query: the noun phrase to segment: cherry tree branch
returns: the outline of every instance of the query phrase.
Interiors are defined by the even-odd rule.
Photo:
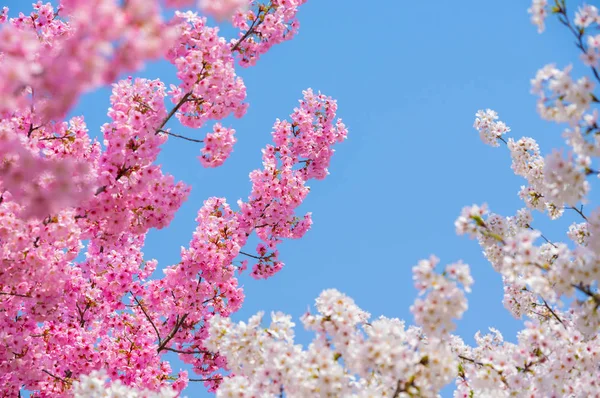
[[[546,237],[540,232],[540,235],[544,240],[555,248],[557,248],[557,245],[555,244]],[[529,225],[527,225],[527,228],[533,231],[535,231],[535,229]]]
[[[165,349],[170,340],[174,339],[173,338],[179,330],[188,316],[188,314],[184,314],[180,319],[177,315],[177,320],[175,325],[171,331],[164,340],[159,346],[157,349],[157,353]]]
[[[545,299],[542,298],[544,305],[556,319],[559,323],[561,323],[564,328],[567,329],[566,325],[564,323],[551,307],[548,304]]]
[[[32,298],[32,296],[28,295],[20,294],[16,293],[4,292],[0,292],[0,295],[15,296],[15,297],[28,298]]]
[[[600,307],[600,296],[597,292],[593,292],[589,286],[585,286],[582,284],[578,284],[580,285],[574,285],[572,286],[589,297],[593,299],[596,305],[596,308]]]
[[[193,93],[193,91],[189,91],[183,96],[171,110],[163,120],[157,129],[157,133],[160,132],[169,121],[181,107],[183,104],[189,100]],[[249,37],[262,22],[260,19],[260,15],[261,11],[259,9],[259,12],[248,30],[231,48],[232,53],[239,50],[239,47],[242,43],[245,40]]]
[[[232,53],[236,51],[238,51],[239,47],[243,41],[247,39],[251,34],[255,33],[255,29],[262,24],[262,23],[264,19],[261,19],[261,12],[264,12],[263,11],[262,7],[257,14],[255,19],[253,21],[247,32],[236,42],[236,44],[231,47],[231,51]]]
[[[579,209],[573,206],[565,206],[564,208],[566,209],[573,210],[579,214],[587,223],[588,219],[583,212],[583,206],[582,204],[580,209]]]
[[[264,257],[261,257],[257,256],[241,251],[238,253],[255,259],[260,260],[264,259]]]
[[[43,372],[56,379],[57,380],[61,381],[63,383],[67,383],[67,381],[65,379],[55,375],[48,371],[44,369],[42,369],[42,373]]]
[[[201,379],[197,379],[189,378],[188,381],[193,382],[200,382],[213,381],[222,380],[222,377],[220,376],[215,376],[213,377]]]
[[[161,132],[168,135],[183,139],[190,141],[199,143],[203,143],[205,141],[201,140],[194,139],[184,136],[180,135],[161,129],[159,129],[158,132]]]
[[[191,355],[200,354],[208,354],[212,353],[210,351],[202,350],[198,350],[188,351],[180,350],[168,347],[165,347],[164,350],[173,352],[181,354]]]
[[[146,311],[142,304],[133,293],[130,292],[138,305],[153,328],[157,336],[159,344],[159,349],[162,342],[162,338],[161,340],[160,334],[157,328],[152,320]]]
[[[571,23],[567,14],[566,4],[564,1],[561,5],[557,3],[557,14],[559,14],[558,18],[559,22],[566,26],[569,30],[576,38],[576,47],[580,49],[582,53],[586,54],[587,50],[583,41],[584,31],[583,29],[576,29]],[[591,65],[591,69],[597,81],[600,82],[600,74],[597,68]]]
[[[165,118],[161,123],[157,129],[157,133],[163,129],[163,128],[167,123],[180,108],[184,103],[188,101],[189,97],[193,94],[191,90],[190,92],[186,93],[171,110]]]
[[[503,376],[502,371],[497,370],[492,364],[486,364],[479,361],[477,361],[471,358],[466,357],[462,355],[458,355],[459,358],[465,361],[467,361],[475,365],[483,367],[488,367],[498,374],[498,375],[503,383],[508,387],[509,386],[507,381],[505,377]]]

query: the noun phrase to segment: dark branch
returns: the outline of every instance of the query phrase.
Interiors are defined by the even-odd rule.
[[[222,377],[220,376],[214,376],[216,377],[212,377],[203,379],[191,379],[193,378],[188,379],[188,381],[193,382],[202,382],[211,381],[222,380]]]
[[[141,303],[134,294],[130,292],[132,295],[134,299],[142,311],[153,328],[154,329],[158,339],[159,345],[163,344],[162,343],[162,338],[161,340],[160,334],[154,323],[146,311]]]
[[[181,327],[188,316],[188,314],[184,314],[181,318],[178,319],[175,325],[171,331],[164,340],[159,346],[157,350],[157,352],[159,352],[165,349],[167,345],[170,341],[174,337]]]
[[[567,209],[573,210],[579,214],[585,221],[588,221],[588,219],[583,212],[583,206],[579,209],[573,206],[568,206],[564,208]]]
[[[4,292],[0,292],[0,295],[14,296],[17,297],[27,298],[31,298],[33,297],[29,295],[25,295],[16,293]]]
[[[163,129],[163,128],[167,123],[180,108],[189,98],[192,94],[192,92],[188,92],[183,96],[175,106],[169,113],[157,128],[157,133]]]
[[[575,45],[585,54],[587,51],[586,47],[583,41],[584,34],[583,30],[579,30],[574,27],[571,23],[567,14],[566,5],[565,3],[559,6],[558,15],[559,22],[566,26],[571,32],[575,37],[576,41]],[[600,82],[600,74],[595,66],[590,66],[596,80]]]
[[[262,260],[265,258],[263,257],[256,256],[242,251],[238,252],[241,254],[255,259]]]
[[[199,143],[203,143],[205,141],[201,140],[194,139],[180,135],[161,129],[159,129],[158,132],[161,132],[166,134],[172,136],[190,141]]]
[[[566,325],[564,323],[558,316],[554,311],[542,297],[542,299],[544,305],[556,319],[559,323],[561,323],[564,328],[567,329]]]
[[[60,377],[55,375],[48,371],[44,369],[41,371],[56,379],[64,383],[66,383],[68,382],[64,379]]]
[[[181,354],[191,355],[202,354],[210,354],[211,352],[209,351],[201,350],[185,351],[172,348],[168,347],[165,347],[164,350],[173,352]]]

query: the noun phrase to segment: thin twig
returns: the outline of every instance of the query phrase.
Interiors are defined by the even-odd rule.
[[[217,377],[213,377],[204,379],[194,379],[192,378],[188,379],[188,381],[193,382],[200,382],[213,381],[220,380],[223,378],[220,376],[215,376]]]
[[[564,323],[558,316],[554,311],[548,304],[545,299],[542,298],[544,305],[550,312],[558,321],[560,323],[561,323],[564,328],[567,329],[566,325]]]
[[[162,343],[161,342],[158,348],[157,347],[157,352],[159,352],[167,348],[166,347],[166,346],[169,342],[176,334],[179,330],[188,316],[188,314],[184,314],[176,323],[172,330],[167,336]]]
[[[55,375],[48,371],[44,369],[42,369],[42,373],[43,372],[58,380],[59,380],[64,383],[66,383],[68,382],[64,379],[60,377]]]
[[[600,305],[600,296],[598,293],[594,293],[591,289],[590,287],[587,287],[582,284],[578,284],[580,285],[571,285],[581,292],[593,299],[596,304],[597,309]]]
[[[194,139],[180,135],[161,129],[159,129],[158,132],[161,132],[171,136],[184,139],[190,141],[199,143],[203,143],[205,141],[201,140]]]
[[[497,370],[492,364],[486,364],[475,360],[471,358],[466,357],[462,355],[458,355],[459,358],[472,363],[476,365],[484,367],[488,367],[490,368],[497,373],[503,383],[508,387],[508,383],[506,379],[503,375],[501,371]]]
[[[402,387],[402,381],[398,379],[396,388],[392,396],[393,398],[397,398],[401,396],[400,395],[404,390]]]
[[[158,340],[160,346],[162,344],[162,340],[160,336],[160,334],[157,328],[152,320],[148,314],[145,310],[143,306],[134,294],[130,292],[132,295],[134,299],[152,326],[156,333]]]
[[[157,132],[159,132],[179,109],[189,98],[192,94],[191,90],[183,96],[175,106],[168,114],[163,120],[157,129]]]
[[[17,297],[27,298],[31,298],[33,297],[29,295],[25,295],[16,293],[4,292],[0,292],[0,295],[14,296]]]
[[[242,42],[246,39],[253,33],[254,33],[256,28],[263,22],[260,18],[260,14],[263,10],[259,10],[259,11],[251,25],[246,33],[237,41],[235,45],[232,46],[231,51],[232,52],[234,52],[238,50]]]
[[[191,355],[198,354],[208,354],[211,352],[209,351],[201,350],[189,351],[185,351],[172,348],[168,347],[165,347],[164,350],[173,352],[181,354]]]
[[[70,135],[63,135],[65,136],[60,136],[44,137],[39,139],[40,141],[49,140],[63,139],[71,137],[74,137]]]
[[[565,209],[568,209],[573,210],[579,214],[585,221],[588,221],[588,219],[583,212],[583,206],[581,206],[581,209],[577,209],[576,207],[572,206],[566,206]]]
[[[542,234],[539,235],[544,239],[544,240],[555,248],[557,248],[557,245],[555,244],[547,238]],[[529,225],[526,226],[531,230],[536,230],[533,228]]]
[[[575,44],[584,54],[588,52],[583,41],[583,32],[579,30],[575,29],[571,23],[567,14],[566,6],[564,3],[560,8],[559,14],[564,17],[559,16],[558,18],[559,22],[566,26],[572,33],[576,37],[576,42]],[[591,66],[592,71],[596,79],[600,82],[600,75],[596,67]]]
[[[239,254],[246,255],[246,256],[260,260],[264,259],[264,257],[261,257],[257,256],[241,251],[240,250]]]

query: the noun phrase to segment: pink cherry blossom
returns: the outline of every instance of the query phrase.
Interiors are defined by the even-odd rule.
[[[234,149],[234,130],[220,124],[228,115],[244,116],[246,89],[235,70],[235,57],[255,32],[247,32],[230,42],[196,14],[176,12],[172,20],[164,21],[160,2],[103,0],[99,3],[65,0],[56,8],[38,1],[31,14],[10,18],[0,30],[3,38],[0,59],[2,99],[0,103],[0,252],[0,299],[3,314],[0,324],[0,381],[7,396],[16,396],[23,387],[35,396],[88,396],[101,390],[106,394],[177,396],[193,378],[172,368],[164,354],[175,353],[196,372],[211,391],[223,381],[224,357],[205,348],[208,321],[216,315],[227,316],[239,309],[245,297],[235,275],[246,267],[247,257],[258,260],[252,275],[263,278],[274,274],[283,266],[277,246],[284,238],[301,238],[311,225],[310,215],[294,214],[308,193],[307,181],[326,177],[334,146],[346,137],[346,128],[336,116],[336,101],[308,90],[294,114],[303,113],[306,123],[276,122],[274,141],[263,153],[264,167],[251,175],[253,187],[247,201],[232,209],[223,198],[209,198],[198,212],[198,226],[179,262],[163,268],[163,275],[157,275],[158,261],[145,258],[142,250],[149,229],[167,227],[187,197],[191,189],[164,172],[156,160],[169,139],[181,139],[176,123],[199,129],[212,120],[214,129],[201,140],[185,137],[191,141],[203,141],[201,163],[212,168],[221,165]],[[90,138],[83,117],[63,118],[83,92],[104,84],[113,84],[107,123],[101,127],[103,143]],[[114,81],[123,71],[138,69],[147,60],[162,57],[175,64],[179,83],[167,89],[161,81],[139,78]],[[293,18],[297,4],[261,4],[287,21]],[[242,250],[253,231],[264,242],[258,256]],[[170,1],[169,6],[184,6],[187,2]],[[271,37],[269,47],[284,40]],[[267,157],[268,148],[278,149]]]
[[[207,14],[214,16],[217,20],[221,20],[231,18],[235,13],[238,9],[242,9],[248,6],[249,0],[198,0],[198,6],[201,10]]]

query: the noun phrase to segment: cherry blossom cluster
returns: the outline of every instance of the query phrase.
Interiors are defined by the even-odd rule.
[[[575,292],[589,293],[587,301],[593,303],[596,299],[590,287],[600,276],[600,267],[597,254],[586,247],[587,231],[580,225],[571,226],[571,235],[578,247],[570,250],[567,244],[547,241],[539,245],[535,243],[542,236],[540,232],[532,229],[532,217],[528,210],[523,209],[514,217],[505,218],[495,214],[488,214],[485,207],[474,206],[465,208],[456,222],[458,234],[468,233],[478,238],[486,256],[496,270],[503,275],[509,297],[505,298],[505,304],[515,308],[510,311],[518,318],[529,310],[524,303],[534,303],[532,292],[545,302],[558,303],[562,295],[573,296]],[[586,314],[588,310],[585,306],[580,309]],[[575,306],[582,304],[576,302]]]
[[[114,382],[107,385],[106,380],[106,375],[102,372],[93,372],[89,375],[84,375],[78,380],[73,383],[73,394],[75,398],[92,398],[116,397],[139,398],[175,398],[178,394],[172,389],[164,386],[158,393],[151,390],[141,390],[129,387],[123,384],[119,381]]]
[[[574,19],[574,23],[577,27],[585,29],[589,27],[593,24],[600,24],[600,14],[598,9],[595,5],[585,4],[579,8],[576,14]]]
[[[205,145],[203,149],[201,150],[202,154],[199,158],[204,167],[217,167],[223,164],[233,150],[233,146],[237,140],[234,138],[235,130],[222,127],[218,122],[213,128],[213,133],[208,133],[204,139]]]
[[[532,93],[536,94],[539,98],[538,103],[538,110],[540,114],[544,119],[551,120],[558,122],[574,122],[581,118],[584,112],[588,110],[593,99],[592,94],[595,84],[588,77],[583,77],[577,80],[573,80],[571,73],[572,67],[568,66],[561,70],[550,64],[539,70],[532,82]]]
[[[547,16],[547,10],[548,0],[533,0],[531,7],[528,9],[528,13],[531,14],[531,22],[538,26],[538,32],[541,33],[545,30],[545,20]]]
[[[511,130],[506,124],[501,121],[496,121],[498,117],[497,113],[490,109],[477,111],[474,127],[479,131],[482,141],[487,144],[493,146],[499,146],[498,140],[503,138],[501,137]]]
[[[317,314],[307,313],[301,318],[305,328],[315,333],[315,338],[306,349],[294,343],[294,323],[288,315],[272,313],[269,327],[260,326],[264,315],[260,313],[250,318],[248,322],[233,323],[229,318],[215,316],[210,322],[206,346],[225,355],[230,373],[217,392],[217,397],[276,397],[282,394],[292,397],[323,396],[363,397],[436,396],[437,392],[454,377],[457,363],[450,346],[446,341],[452,318],[460,318],[466,307],[462,291],[456,285],[457,280],[467,288],[472,282],[467,265],[458,264],[447,266],[445,276],[435,273],[436,258],[420,262],[413,270],[415,279],[422,292],[428,291],[425,300],[416,300],[413,310],[418,327],[406,327],[404,321],[382,317],[369,323],[370,315],[358,307],[352,299],[333,289],[323,291],[316,301]],[[427,338],[424,334],[425,329],[431,333]]]
[[[177,43],[167,52],[167,59],[177,67],[177,75],[181,82],[177,88],[173,84],[169,93],[172,103],[177,104],[177,117],[184,126],[195,128],[200,128],[209,120],[220,120],[233,113],[237,117],[243,116],[248,105],[243,102],[246,96],[246,89],[242,79],[235,74],[233,52],[238,51],[223,38],[218,35],[218,28],[206,26],[206,19],[192,12],[182,13],[178,12],[176,16],[181,21],[178,26],[180,34]]]
[[[446,335],[454,329],[453,318],[460,318],[467,308],[467,301],[462,290],[458,286],[457,282],[463,285],[465,291],[470,293],[470,287],[473,282],[468,265],[460,262],[446,266],[443,275],[436,273],[435,268],[440,260],[433,255],[429,259],[420,261],[413,269],[413,278],[420,295],[427,293],[425,300],[417,299],[411,309],[414,315],[416,323],[422,326],[424,332],[431,337],[438,335]],[[438,309],[440,306],[444,308],[443,312]]]
[[[121,5],[117,0],[104,0],[93,3],[77,0],[63,0],[57,9],[49,3],[37,2],[32,13],[28,15],[22,14],[9,20],[1,30],[2,41],[0,65],[0,74],[2,78],[0,111],[9,112],[19,106],[34,103],[40,116],[44,118],[61,117],[72,107],[80,94],[99,85],[110,83],[122,72],[139,68],[146,59],[156,59],[162,55],[176,35],[176,29],[162,19],[159,3],[155,1],[130,0]]]
[[[540,97],[538,104],[538,111],[544,118],[558,122],[568,122],[569,126],[564,133],[566,141],[573,153],[573,157],[577,168],[586,176],[599,174],[597,170],[592,167],[592,158],[600,156],[600,138],[597,121],[598,115],[598,109],[594,109],[594,105],[599,102],[593,92],[595,85],[594,80],[598,83],[600,75],[598,68],[598,53],[600,46],[600,36],[593,33],[600,24],[600,18],[597,7],[590,5],[584,5],[580,7],[571,21],[567,12],[566,2],[561,1],[556,3],[552,10],[562,24],[568,27],[576,39],[583,63],[591,69],[593,80],[586,77],[579,78],[575,81],[571,76],[571,65],[559,71],[554,65],[548,65],[539,71],[536,78],[532,80],[532,92]],[[563,164],[556,156],[558,165]]]
[[[591,158],[588,153],[580,150],[573,160],[573,155],[570,151],[565,158],[562,152],[555,150],[545,158],[541,156],[538,144],[533,138],[524,137],[516,141],[511,138],[506,141],[487,127],[482,118],[485,113],[480,110],[476,115],[475,127],[480,133],[482,139],[487,145],[498,146],[498,140],[505,142],[511,154],[513,171],[526,179],[529,185],[521,187],[519,195],[529,208],[543,211],[547,210],[551,218],[557,218],[562,215],[563,204],[573,206],[585,198],[590,188],[586,176],[594,173],[591,167]],[[510,131],[502,122],[493,122]],[[494,111],[487,110],[487,114],[491,113],[497,117]],[[574,137],[568,131],[566,137]]]
[[[479,333],[475,336],[477,346],[473,348],[466,346],[460,338],[456,337],[452,340],[453,350],[459,358],[457,385],[454,397],[485,396],[504,397],[517,396],[596,396],[599,388],[598,379],[600,375],[597,364],[600,358],[600,346],[596,340],[586,340],[573,324],[570,313],[562,313],[540,304],[534,309],[539,319],[526,322],[525,327],[517,336],[517,343],[505,342],[499,330],[491,329],[489,334],[483,335]]]
[[[300,218],[295,215],[295,210],[302,202],[310,190],[306,183],[310,179],[324,179],[328,173],[328,167],[334,152],[333,146],[347,138],[347,129],[341,119],[336,119],[337,103],[331,98],[321,94],[316,94],[310,89],[303,92],[304,98],[291,116],[292,122],[278,120],[273,127],[274,146],[270,145],[263,150],[263,169],[251,171],[252,190],[247,202],[239,202],[240,210],[240,225],[247,228],[256,228],[258,237],[265,243],[266,247],[260,246],[257,251],[265,251],[253,267],[252,276],[259,278],[269,277],[279,270],[283,265],[278,259],[277,245],[285,238],[300,239],[306,232],[312,223],[310,212]]]
[[[587,118],[583,115],[597,99],[593,94],[594,82],[585,76],[576,80],[571,77],[571,65],[561,70],[550,64],[541,69],[532,81],[532,92],[539,96],[538,105],[538,111],[544,119],[560,122],[569,122],[572,126]],[[568,16],[566,0],[555,0],[555,4],[551,9],[552,14],[557,15],[559,21],[569,29],[576,38],[577,46],[582,51],[581,58],[583,63],[591,68],[596,81],[599,75],[598,64],[599,60],[600,36],[594,33],[600,25],[600,15],[597,7],[585,4],[578,9],[573,20]],[[546,14],[545,8],[547,1],[534,1],[530,11],[532,15],[532,21],[543,28],[543,18],[536,17]]]
[[[196,5],[203,13],[214,17],[219,21],[229,19],[234,15],[236,11],[241,10],[246,11],[250,4],[250,0],[165,0],[166,5],[169,7],[182,8],[188,6]]]
[[[248,11],[238,10],[232,19],[233,25],[241,30],[240,34],[240,38],[245,38],[237,48],[240,65],[245,66],[251,66],[255,64],[261,55],[267,52],[272,46],[291,39],[297,32],[299,28],[299,23],[296,17],[299,6],[306,2],[306,0],[273,0],[268,4],[261,4],[255,0],[250,0],[251,7]],[[232,0],[227,0],[226,3],[232,3]]]
[[[173,177],[162,173],[160,167],[154,164],[160,151],[160,147],[167,139],[166,135],[157,134],[157,130],[167,116],[164,100],[165,94],[165,86],[159,80],[151,81],[143,79],[125,79],[114,85],[108,115],[113,121],[102,126],[106,149],[102,154],[98,168],[97,190],[95,195],[82,210],[83,221],[95,236],[102,231],[107,236],[118,237],[120,233],[131,232],[137,234],[146,232],[150,228],[161,228],[169,224],[175,213],[189,194],[189,188],[182,183],[175,183]]]
[[[198,6],[201,10],[207,14],[214,16],[217,20],[221,20],[230,18],[239,10],[242,12],[246,11],[245,8],[247,8],[249,4],[249,0],[198,0]]]
[[[21,216],[27,218],[34,217],[41,218],[67,207],[76,205],[92,196],[95,188],[96,178],[89,161],[94,162],[97,158],[99,151],[98,145],[90,145],[85,124],[82,118],[74,118],[69,122],[58,123],[43,127],[32,125],[31,114],[0,121],[0,154],[2,161],[0,165],[0,186],[3,191],[8,191],[5,198],[15,200],[23,206]],[[59,140],[64,140],[63,144],[55,145]],[[80,158],[69,156],[73,154]]]

